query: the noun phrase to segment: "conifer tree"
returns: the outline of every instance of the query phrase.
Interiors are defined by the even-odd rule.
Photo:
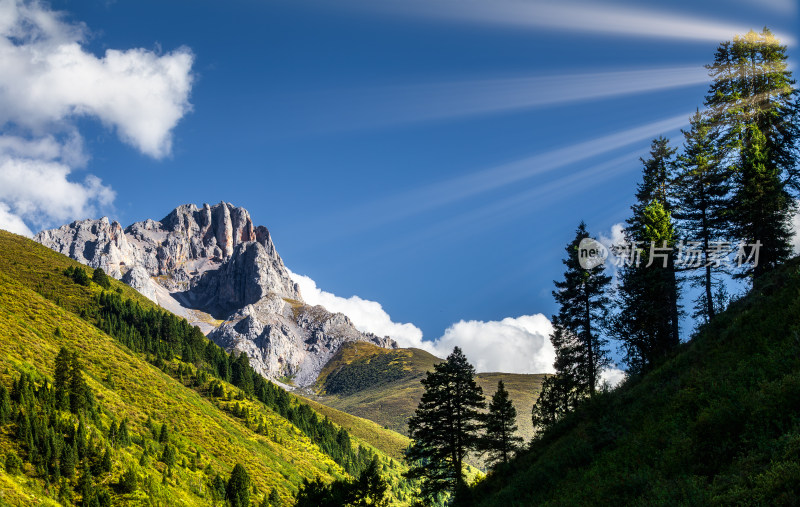
[[[85,270],[81,267],[76,267],[72,270],[71,274],[73,281],[79,285],[88,286],[90,285],[91,281]]]
[[[270,507],[281,507],[282,503],[279,495],[276,488],[272,488],[267,498],[267,505]]]
[[[566,249],[567,256],[562,261],[566,268],[563,281],[555,281],[556,290],[552,293],[559,306],[558,322],[578,339],[578,354],[573,356],[578,363],[569,371],[561,371],[561,373],[576,375],[576,384],[581,392],[585,392],[593,396],[598,383],[600,370],[608,364],[608,352],[605,347],[608,342],[601,336],[600,329],[606,318],[609,300],[604,291],[612,278],[604,274],[604,266],[601,264],[588,269],[581,266],[579,258],[579,246],[582,240],[589,238],[585,223],[581,221],[576,232],[576,236]]]
[[[8,391],[4,385],[0,383],[0,425],[6,424],[9,420],[11,415],[12,409],[10,397]]]
[[[158,438],[159,443],[163,444],[169,442],[169,438],[170,439],[168,426],[165,422],[161,427]]]
[[[532,410],[532,419],[534,428],[540,433],[557,422],[563,415],[574,410],[586,392],[581,390],[578,381],[579,377],[577,370],[581,353],[580,344],[576,336],[561,324],[558,316],[554,316],[552,320],[553,332],[550,337],[556,353],[554,364],[555,374],[547,376],[543,382],[538,396]]]
[[[108,473],[111,471],[112,467],[111,453],[110,449],[106,448],[106,449],[101,460],[100,469],[101,473]]]
[[[434,365],[434,372],[427,372],[426,378],[421,381],[425,389],[415,413],[409,420],[409,435],[413,442],[406,452],[406,458],[410,465],[407,477],[422,480],[422,497],[431,498],[443,492],[457,493],[464,485],[463,468],[465,456],[476,448],[479,437],[478,433],[480,416],[479,410],[486,406],[481,389],[474,380],[475,371],[459,347],[455,348],[445,361]]]
[[[75,469],[77,462],[77,451],[73,445],[66,445],[64,448],[59,465],[61,475],[70,479],[74,477]]]
[[[237,463],[234,467],[232,471],[225,490],[227,499],[231,507],[249,507],[250,503],[250,495],[251,481],[248,473],[242,465]]]
[[[649,159],[643,161],[643,178],[637,190],[636,201],[632,207],[633,215],[626,222],[625,236],[628,247],[625,262],[619,273],[619,283],[616,293],[617,314],[610,321],[610,330],[622,343],[629,371],[636,373],[647,370],[657,361],[666,356],[679,342],[680,294],[676,270],[674,249],[677,238],[671,214],[673,206],[668,197],[669,176],[673,171],[675,149],[669,147],[667,139],[663,137],[653,140]]]
[[[92,281],[99,285],[101,287],[105,289],[109,289],[111,285],[110,281],[108,276],[102,268],[98,267],[93,271]]]
[[[501,379],[498,383],[497,389],[488,407],[488,412],[485,416],[483,425],[484,433],[480,443],[480,449],[488,453],[487,463],[491,466],[500,463],[506,464],[518,450],[523,440],[517,433],[516,410]]]
[[[136,472],[133,468],[128,468],[123,474],[120,479],[119,483],[120,491],[123,493],[131,493],[135,492],[138,486],[138,480]]]
[[[130,445],[130,436],[128,426],[128,421],[126,417],[120,423],[117,435],[117,442],[120,447],[126,447]]]
[[[555,374],[545,379],[532,412],[534,427],[540,432],[553,425],[563,414],[573,411],[583,397],[594,395],[598,382],[600,372],[609,362],[606,346],[607,341],[599,332],[606,322],[609,299],[605,294],[605,289],[612,278],[604,274],[603,264],[581,267],[579,246],[582,240],[590,237],[585,224],[581,221],[576,232],[576,237],[566,246],[566,256],[562,261],[566,268],[563,281],[556,281],[553,296],[560,306],[558,314],[552,317],[553,332],[550,339],[556,353],[554,364]]]
[[[722,132],[717,146],[720,160],[724,160],[733,174],[733,195],[729,206],[733,235],[749,245],[760,243],[758,263],[753,258],[745,274],[757,278],[786,259],[792,253],[789,241],[791,237],[790,220],[796,206],[789,192],[797,193],[800,186],[797,171],[797,144],[800,134],[797,120],[798,108],[798,91],[786,62],[786,47],[765,27],[760,34],[753,31],[721,44],[716,51],[714,63],[707,66],[713,82],[705,99],[713,120]]]
[[[55,360],[54,381],[56,404],[57,408],[61,410],[67,410],[69,407],[69,399],[68,395],[69,389],[70,367],[71,354],[66,348],[62,346]]]
[[[76,414],[80,412],[91,408],[91,401],[89,389],[83,377],[82,369],[77,354],[70,354],[69,367],[69,396],[70,410]]]
[[[683,131],[684,139],[683,153],[678,157],[676,173],[671,182],[672,190],[676,203],[674,217],[678,222],[681,233],[686,242],[681,244],[684,268],[692,272],[688,276],[691,286],[703,289],[696,302],[694,317],[703,317],[707,322],[716,315],[715,293],[721,288],[720,280],[714,276],[725,266],[718,265],[712,257],[712,243],[725,241],[728,231],[729,173],[719,158],[716,148],[719,131],[705,115],[697,111],[690,120],[690,130]]]
[[[95,489],[94,486],[94,480],[87,461],[84,461],[77,487],[77,489],[81,496],[81,501],[79,505],[83,507],[90,507],[94,498]]]
[[[87,433],[86,428],[83,417],[79,416],[79,421],[78,426],[73,438],[73,443],[77,452],[77,458],[82,459],[86,456],[87,446]]]
[[[171,467],[175,465],[177,457],[175,447],[168,443],[164,445],[164,449],[161,456],[161,460],[167,467]]]

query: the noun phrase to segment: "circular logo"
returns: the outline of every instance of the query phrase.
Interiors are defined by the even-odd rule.
[[[587,237],[581,240],[578,247],[578,260],[581,267],[588,270],[594,268],[603,264],[607,258],[609,253],[607,248],[596,240]]]

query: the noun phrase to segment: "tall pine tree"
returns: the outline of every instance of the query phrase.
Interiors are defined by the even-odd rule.
[[[694,317],[703,317],[706,322],[715,316],[717,309],[715,294],[721,287],[721,281],[715,275],[724,269],[724,265],[716,263],[712,256],[712,243],[725,241],[728,230],[728,213],[729,173],[722,163],[715,148],[720,132],[705,115],[697,111],[690,120],[690,130],[683,131],[684,139],[683,153],[678,157],[675,174],[671,181],[672,191],[676,201],[674,217],[678,222],[683,237],[687,240],[682,246],[682,256],[691,286],[703,288],[696,301]]]
[[[610,320],[610,330],[622,343],[629,371],[636,373],[647,370],[664,357],[679,343],[680,293],[676,271],[674,250],[676,235],[671,215],[672,205],[668,197],[669,177],[673,170],[675,149],[668,147],[668,139],[661,137],[653,141],[649,159],[643,161],[643,178],[637,190],[636,201],[632,207],[633,215],[626,223],[625,235],[628,247],[626,264],[620,269],[618,287],[616,293],[617,314]]]
[[[406,459],[411,465],[406,477],[422,480],[422,496],[432,498],[443,492],[457,493],[464,485],[464,459],[469,452],[476,450],[479,439],[480,410],[486,406],[481,389],[474,380],[475,371],[459,347],[455,347],[453,351],[444,362],[434,365],[434,372],[427,372],[426,378],[420,381],[426,389],[414,414],[409,420],[409,433],[412,443],[406,452]]]
[[[562,261],[566,268],[563,281],[555,281],[556,290],[552,294],[559,306],[558,322],[578,340],[578,353],[572,357],[578,362],[570,373],[577,376],[576,381],[579,391],[594,395],[598,382],[600,370],[608,364],[607,340],[601,336],[600,329],[606,318],[609,300],[605,294],[605,290],[612,278],[604,274],[604,265],[600,264],[589,269],[582,267],[579,260],[579,246],[582,240],[590,237],[583,220],[577,228],[575,237],[566,249],[567,255]]]
[[[601,336],[600,330],[605,324],[609,300],[604,291],[612,278],[606,275],[602,264],[587,269],[581,266],[579,246],[582,240],[589,237],[585,222],[580,222],[575,237],[566,247],[566,256],[562,261],[566,268],[563,281],[556,281],[553,296],[560,306],[558,314],[552,317],[553,331],[550,338],[556,354],[554,364],[555,374],[546,378],[532,411],[532,418],[535,429],[540,432],[551,426],[563,415],[574,410],[582,398],[594,395],[602,368],[608,364],[607,340]]]
[[[796,206],[791,194],[800,188],[800,180],[797,176],[798,108],[797,100],[798,92],[786,62],[786,49],[766,27],[760,34],[753,31],[721,44],[716,51],[714,63],[707,66],[713,81],[706,99],[713,120],[722,132],[717,146],[720,157],[729,167],[733,175],[733,195],[729,205],[732,234],[746,244],[754,245],[760,243],[758,262],[753,259],[744,274],[757,278],[783,261],[791,254],[791,233],[790,220]]]
[[[506,464],[518,450],[523,439],[517,434],[516,411],[502,380],[498,384],[497,390],[488,406],[488,412],[485,416],[483,425],[484,433],[480,443],[479,448],[488,454],[487,463],[491,466],[500,463]]]

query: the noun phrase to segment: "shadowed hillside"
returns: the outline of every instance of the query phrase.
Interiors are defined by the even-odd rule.
[[[599,395],[559,423],[506,468],[501,468],[473,489],[476,506],[585,505],[797,505],[800,500],[800,260],[795,259],[760,279],[749,295],[731,305],[670,358],[644,377],[632,378],[615,391]]]

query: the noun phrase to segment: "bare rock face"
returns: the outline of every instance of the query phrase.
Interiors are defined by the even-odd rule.
[[[87,220],[77,221],[59,228],[40,232],[34,239],[58,252],[71,257],[95,268],[100,266],[108,274],[116,278],[122,278],[122,271],[135,263],[135,253],[129,244],[120,224],[114,220],[112,224],[106,216],[98,220]]]
[[[214,317],[201,319],[208,336],[227,349],[247,353],[256,369],[267,377],[293,376],[296,384],[303,386],[313,383],[324,365],[343,343],[349,341],[368,341],[384,347],[397,347],[393,340],[358,331],[345,315],[328,313],[324,308],[307,306],[276,250],[268,230],[262,226],[254,226],[247,210],[223,202],[213,206],[206,204],[199,208],[193,204],[179,206],[160,221],[148,220],[132,224],[123,231],[122,226],[107,219],[77,221],[59,228],[40,232],[34,239],[46,246],[92,267],[101,267],[110,275],[127,283],[156,303],[169,302],[170,311],[189,317],[200,314]],[[224,320],[216,330],[207,323],[215,319]]]
[[[321,370],[344,342],[367,341],[386,348],[396,348],[397,344],[392,339],[358,331],[347,317],[340,313],[330,313],[321,306],[312,307],[298,301],[287,300],[274,295],[270,295],[255,304],[242,308],[208,335],[226,349],[248,354],[252,367],[269,378],[291,377],[297,386],[306,386],[315,382]]]
[[[122,281],[135,289],[143,295],[158,305],[157,294],[157,288],[156,284],[145,269],[145,268],[138,264],[126,272],[122,277]]]

